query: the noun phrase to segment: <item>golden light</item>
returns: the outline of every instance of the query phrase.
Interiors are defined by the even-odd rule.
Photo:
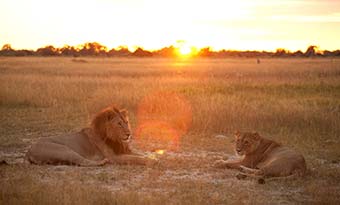
[[[156,153],[160,155],[162,155],[166,152],[164,151],[166,150],[159,149],[155,150]]]
[[[193,56],[195,54],[196,48],[192,46],[191,46],[184,40],[177,40],[176,43],[175,48],[176,46],[176,52],[178,56],[178,57],[185,58]]]
[[[179,54],[183,56],[189,56],[192,52],[192,48],[186,45],[182,46],[179,48]]]
[[[338,37],[340,29],[329,26],[325,26],[323,31],[318,34],[319,38],[315,40],[314,35],[304,36],[303,34],[317,30],[319,25],[324,22],[326,24],[339,22],[339,13],[336,9],[339,1],[313,1],[312,5],[307,1],[297,1],[293,3],[277,0],[268,1],[260,0],[248,0],[236,1],[230,0],[194,1],[187,1],[179,0],[165,1],[149,0],[145,1],[131,0],[91,0],[81,1],[81,10],[78,1],[61,0],[57,1],[35,0],[25,1],[14,0],[10,1],[0,1],[0,19],[6,19],[6,21],[0,21],[0,28],[7,31],[1,36],[2,43],[8,42],[14,44],[18,48],[36,49],[44,45],[51,45],[59,47],[65,44],[72,45],[95,41],[114,49],[120,45],[125,45],[131,48],[137,45],[149,50],[156,50],[172,45],[179,39],[184,39],[196,47],[200,48],[210,46],[217,50],[227,49],[246,50],[273,50],[283,46],[287,49],[294,50],[305,49],[311,42],[329,50],[338,49],[339,45]],[[179,57],[191,56],[190,50],[187,45],[182,47],[175,45],[180,50],[175,54]],[[308,11],[298,13],[294,12],[297,6],[303,8],[308,6]],[[109,27],[104,19],[116,20]],[[56,15],[50,10],[63,11],[63,15]],[[275,13],[276,10],[283,10],[288,12],[280,13]],[[69,20],[78,17],[74,22]],[[286,31],[290,31],[286,35],[282,36]],[[320,7],[325,11],[320,13]],[[83,30],[90,27],[96,28],[92,29]],[[333,11],[326,12],[327,8]]]
[[[159,155],[163,155],[165,152],[165,150],[161,149],[158,149],[154,150],[154,152],[148,153],[147,156],[148,157],[151,159],[158,159],[159,157]]]
[[[165,91],[158,91],[147,94],[138,105],[137,118],[137,127],[135,131],[136,140],[140,147],[141,148],[147,150],[159,150],[158,154],[163,154],[165,150],[175,150],[179,147],[181,135],[182,136],[186,134],[192,122],[192,109],[190,104],[185,97],[175,92]]]
[[[155,120],[141,119],[143,120],[139,120],[138,126],[136,130],[135,131],[136,139],[139,143],[140,148],[144,149],[145,150],[154,150],[167,149],[174,150],[178,148],[179,140],[179,133],[166,122],[159,120]]]

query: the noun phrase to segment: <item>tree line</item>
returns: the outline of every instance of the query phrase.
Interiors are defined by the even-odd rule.
[[[167,57],[171,58],[179,56],[179,49],[172,45],[158,50],[152,51],[145,50],[140,47],[132,52],[126,47],[122,46],[115,48],[109,50],[107,47],[97,42],[88,42],[75,47],[73,46],[66,45],[60,48],[50,45],[34,50],[29,50],[25,49],[17,50],[13,49],[10,44],[5,44],[0,51],[0,56],[70,56],[74,57],[87,56],[96,56],[119,57]],[[270,57],[340,57],[340,50],[329,51],[327,50],[319,50],[317,46],[311,45],[303,52],[299,50],[294,52],[281,48],[277,49],[275,52],[263,51],[246,51],[226,50],[214,51],[209,47],[196,50],[191,56],[194,57],[213,57],[217,58],[230,57],[253,57],[257,58]]]

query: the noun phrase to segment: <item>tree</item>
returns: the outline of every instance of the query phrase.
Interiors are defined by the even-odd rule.
[[[81,55],[89,56],[94,55],[106,55],[107,47],[97,42],[89,42],[91,43],[87,43],[83,44],[81,50],[79,51]]]
[[[58,55],[58,48],[57,50],[54,46],[50,45],[47,45],[49,46],[46,46],[42,48],[37,49],[36,53],[39,55],[44,56],[54,56]]]
[[[291,55],[294,57],[303,57],[304,55],[302,51],[299,50],[295,52]]]
[[[13,49],[12,48],[10,44],[4,44],[0,52],[0,55],[5,56],[15,56],[16,51]]]
[[[289,51],[287,51],[287,50],[282,48],[278,48],[277,50],[276,48],[276,51],[274,55],[276,57],[285,57],[289,55]]]
[[[60,54],[64,56],[78,56],[78,52],[76,48],[72,46],[66,45],[65,44],[62,48],[58,49]]]
[[[308,57],[312,57],[316,55],[316,50],[318,47],[314,45],[312,45],[308,47],[304,55]]]
[[[13,50],[10,44],[4,44],[1,50],[4,51],[9,51]]]
[[[139,47],[139,48],[136,49],[135,52],[132,53],[133,56],[140,57],[151,57],[153,55],[152,52],[145,50]]]
[[[108,52],[108,56],[115,57],[123,57],[130,56],[131,54],[131,53],[126,46],[119,46],[118,49],[112,49]]]
[[[153,53],[155,56],[164,57],[172,57],[176,56],[176,48],[173,46],[168,46],[170,47],[165,47],[159,50],[153,52]]]
[[[213,52],[212,52],[210,47],[208,47],[200,49],[199,53],[198,51],[198,56],[203,57],[211,57],[213,54]]]

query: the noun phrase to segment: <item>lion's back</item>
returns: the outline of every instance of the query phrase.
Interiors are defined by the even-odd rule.
[[[101,153],[97,147],[89,140],[89,138],[84,131],[83,129],[82,131],[68,134],[64,135],[54,136],[42,138],[38,140],[37,144],[41,144],[39,145],[42,146],[46,143],[53,143],[63,145],[69,148],[83,157],[94,160],[103,158]]]
[[[290,174],[297,172],[302,175],[306,172],[306,163],[304,157],[299,153],[293,149],[290,148],[286,146],[278,146],[268,155],[263,164],[265,166],[270,164],[271,166],[270,167],[277,169],[277,172],[285,172],[285,171]]]

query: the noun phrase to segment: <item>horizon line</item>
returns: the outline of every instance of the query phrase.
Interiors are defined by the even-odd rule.
[[[154,52],[160,51],[160,50],[168,48],[173,48],[177,49],[181,47],[182,46],[171,44],[159,48],[153,49],[147,49],[142,46],[138,45],[131,46],[125,45],[121,45],[114,47],[109,47],[103,44],[96,41],[91,41],[75,45],[64,44],[63,46],[56,46],[52,44],[46,44],[46,45],[35,48],[13,48],[11,43],[4,43],[1,48],[4,49],[4,47],[8,46],[13,50],[17,50],[15,51],[21,50],[36,51],[40,49],[49,47],[51,46],[56,49],[67,48],[65,47],[74,48],[80,50],[87,44],[97,44],[105,48],[105,51],[125,49],[127,49],[131,52],[134,52],[138,50],[138,49],[142,49],[143,51]],[[335,51],[340,50],[340,48],[332,50],[324,49],[320,49],[320,46],[312,44],[303,49],[293,50],[291,50],[283,47],[279,47],[274,50],[258,49],[238,49],[228,48],[214,49],[213,46],[208,46],[198,47],[193,45],[188,47],[194,50],[199,51],[205,49],[209,49],[209,51],[214,52],[230,51],[241,52],[253,51],[256,52],[277,52],[278,50],[282,50],[286,51],[290,53],[307,50],[308,48],[312,46],[321,52],[324,51]]]

